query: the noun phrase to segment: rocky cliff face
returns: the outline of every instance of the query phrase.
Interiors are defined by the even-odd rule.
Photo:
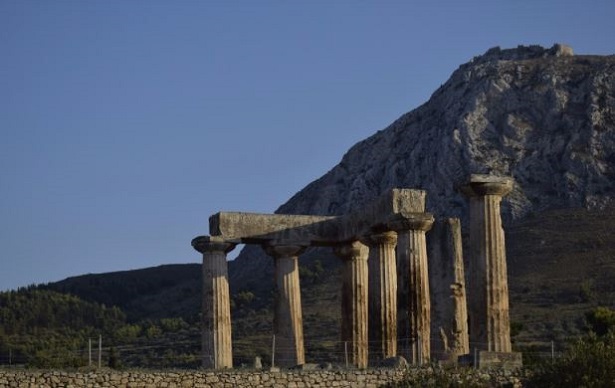
[[[298,212],[312,214],[343,214],[373,198],[385,189],[398,186],[426,189],[428,193],[428,209],[438,215],[462,215],[465,201],[455,190],[455,184],[472,173],[493,173],[513,176],[517,183],[506,210],[507,219],[516,219],[530,212],[555,207],[590,207],[601,206],[612,201],[615,169],[615,57],[572,56],[571,51],[556,47],[548,50],[533,46],[507,50],[493,49],[457,69],[448,81],[436,91],[427,103],[401,117],[388,127],[352,147],[334,169],[298,193],[278,210],[282,213]]]
[[[438,217],[449,216],[466,217],[466,201],[455,187],[472,173],[489,173],[513,176],[516,182],[515,188],[503,205],[505,223],[515,221],[530,213],[552,208],[582,207],[591,208],[608,206],[615,198],[615,56],[577,56],[566,46],[556,45],[550,49],[534,46],[505,50],[494,48],[458,68],[424,105],[402,116],[385,129],[358,143],[345,154],[340,163],[319,179],[309,184],[278,209],[278,213],[337,215],[352,211],[391,187],[421,188],[427,191],[427,209]],[[245,250],[238,258],[235,267],[249,266],[248,262],[262,257],[258,248]]]

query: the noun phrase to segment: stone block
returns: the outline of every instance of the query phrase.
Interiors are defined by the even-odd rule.
[[[280,241],[303,243],[304,242],[317,244],[327,242],[334,236],[338,235],[337,224],[333,221],[339,217],[331,217],[303,215],[266,214],[238,212],[218,212],[209,218],[211,236],[221,236],[228,241],[257,244],[273,240]]]
[[[501,352],[479,351],[478,354],[478,365],[479,369],[504,369],[508,370],[522,368],[522,353],[518,352]]]

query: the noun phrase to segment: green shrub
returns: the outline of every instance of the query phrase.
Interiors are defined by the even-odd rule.
[[[594,333],[580,339],[572,345],[570,349],[564,353],[562,357],[553,361],[544,361],[536,366],[528,381],[528,387],[615,387],[615,333],[611,331],[603,337],[599,337]]]
[[[580,285],[579,292],[579,297],[582,303],[592,303],[596,298],[596,293],[594,289],[594,281],[592,280],[586,280]]]
[[[604,336],[610,331],[615,330],[615,311],[607,307],[598,307],[593,310],[587,313],[586,313],[585,317],[588,324],[590,330],[599,336]]]

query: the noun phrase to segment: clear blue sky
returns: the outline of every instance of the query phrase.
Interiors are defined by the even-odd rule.
[[[570,44],[576,53],[615,54],[615,1],[531,0],[489,1],[257,1],[52,1],[0,0],[0,291],[75,275],[201,261],[189,242],[194,236],[207,233],[207,216],[221,210],[271,212],[300,189],[332,168],[351,145],[383,128],[404,113],[424,103],[460,64],[496,45],[508,48],[523,44],[539,44],[550,47],[555,41]]]

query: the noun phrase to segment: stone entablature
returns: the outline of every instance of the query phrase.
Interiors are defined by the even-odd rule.
[[[358,211],[344,216],[323,216],[249,213],[243,212],[220,212],[211,216],[209,220],[210,236],[219,236],[229,242],[249,244],[267,244],[271,241],[277,241],[287,244],[307,244],[311,246],[334,246],[344,242],[351,242],[368,238],[377,230],[392,230],[393,225],[388,224],[406,221],[411,222],[424,218],[433,220],[432,216],[424,212],[425,192],[421,190],[405,189],[392,189]]]

